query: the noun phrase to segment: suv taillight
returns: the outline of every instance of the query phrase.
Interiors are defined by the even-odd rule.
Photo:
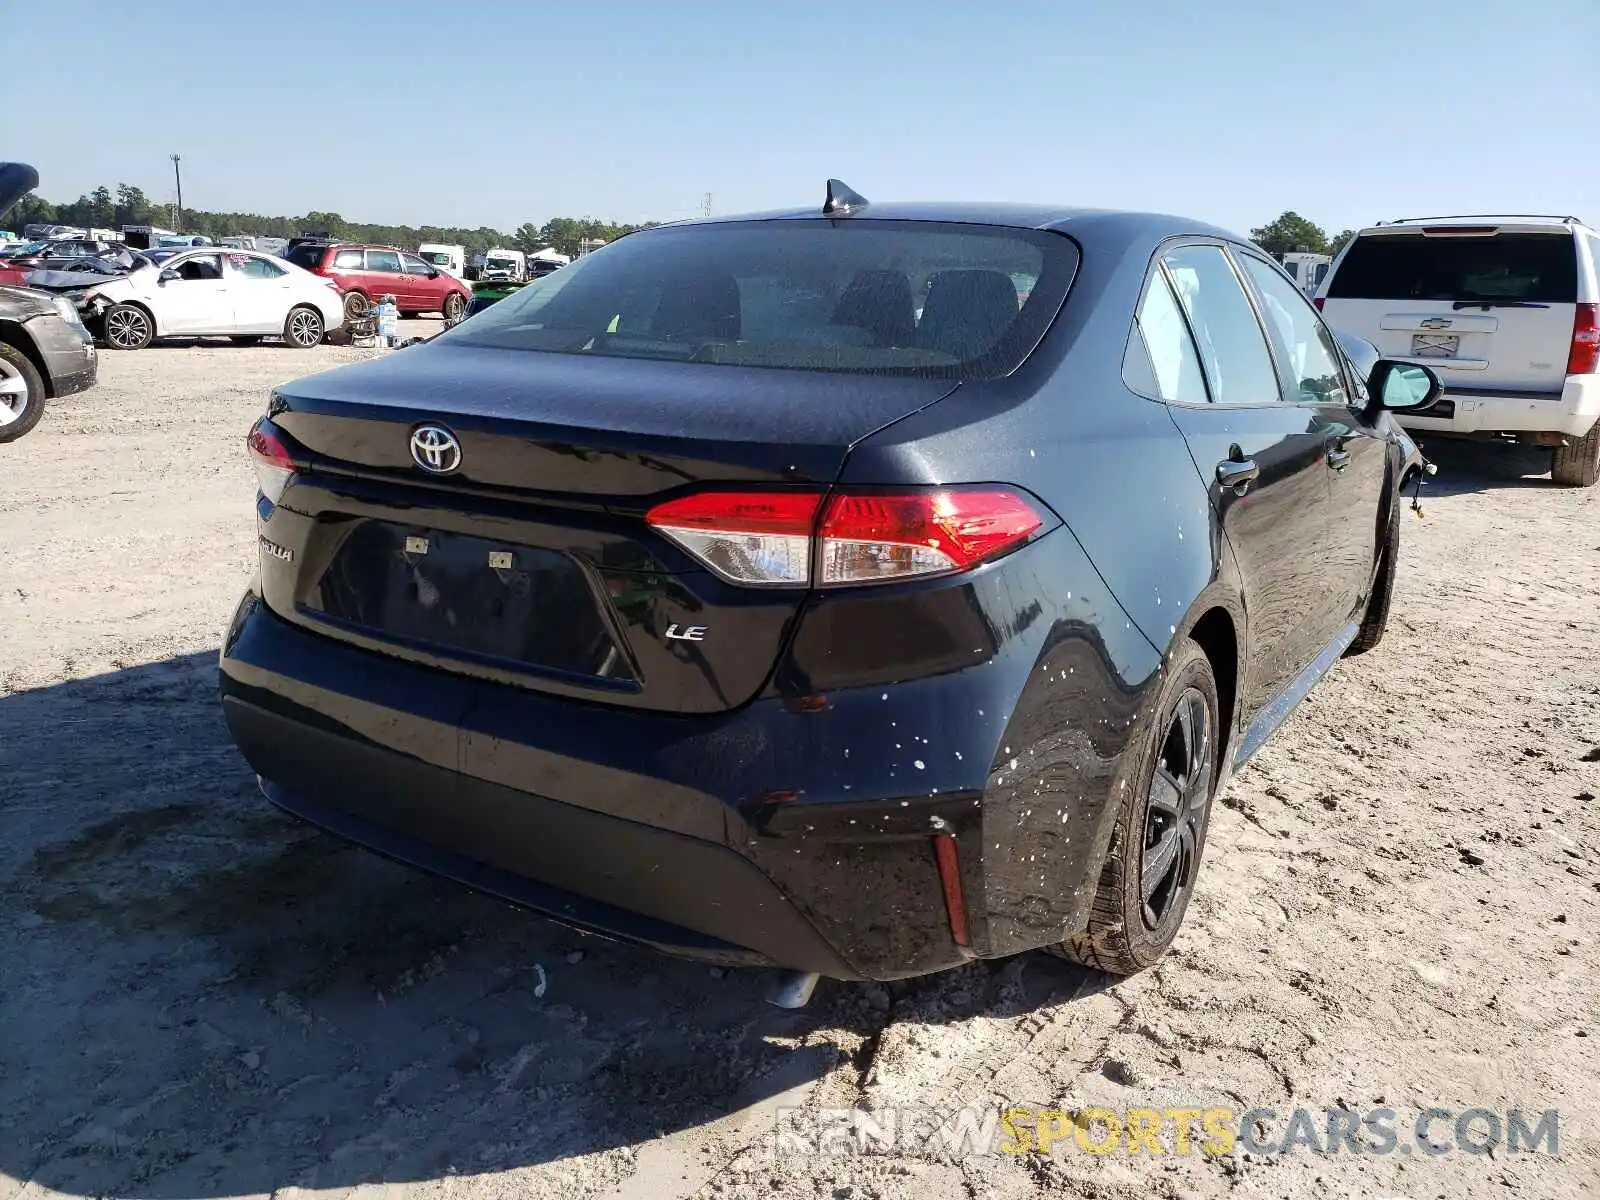
[[[1325,297],[1315,297],[1313,301],[1314,306],[1320,311],[1324,310]]]
[[[662,503],[649,511],[646,520],[722,577],[736,583],[764,586],[805,586],[815,577],[820,586],[843,586],[965,571],[1020,545],[1055,523],[1014,489],[986,486],[888,492],[846,492],[827,497],[815,492],[705,492]]]
[[[295,465],[275,426],[264,416],[252,428],[247,439],[247,448],[257,477],[260,493],[275,506],[295,474]]]
[[[1593,374],[1600,370],[1600,304],[1590,303],[1581,303],[1577,305],[1566,373],[1570,375],[1582,375]]]

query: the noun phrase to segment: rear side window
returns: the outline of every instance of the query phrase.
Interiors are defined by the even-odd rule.
[[[1076,245],[1063,235],[1036,230],[944,223],[855,220],[784,220],[689,226],[632,234],[545,277],[445,336],[467,345],[745,366],[989,379],[1012,371],[1036,344],[1060,307],[1079,262]]]
[[[362,270],[364,265],[364,252],[358,249],[339,250],[334,257],[332,265],[334,269],[349,270]]]
[[[1282,400],[1277,374],[1260,324],[1238,278],[1220,247],[1212,245],[1183,246],[1168,253],[1164,260],[1191,325],[1210,386],[1212,399],[1218,403],[1257,404]]]
[[[1135,345],[1146,353],[1153,379],[1141,380],[1125,368],[1125,377],[1136,390],[1143,392],[1152,382],[1158,398],[1171,402],[1190,404],[1205,404],[1208,398],[1198,355],[1183,316],[1162,271],[1158,270],[1152,274],[1136,316]]]
[[[1329,299],[1434,300],[1519,300],[1538,303],[1573,303],[1577,297],[1576,245],[1571,233],[1463,236],[1381,235],[1357,238],[1328,287]]]

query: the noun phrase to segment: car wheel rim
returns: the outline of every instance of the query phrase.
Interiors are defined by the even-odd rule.
[[[357,294],[353,294],[347,297],[345,306],[347,315],[358,316],[365,312],[367,304],[364,298]]]
[[[129,312],[112,313],[107,323],[107,335],[112,344],[122,348],[130,348],[138,346],[146,337],[146,326],[144,320],[138,314]]]
[[[307,313],[301,312],[293,315],[290,320],[290,337],[298,346],[307,347],[314,345],[320,338],[320,329],[314,317]]]
[[[1191,686],[1180,695],[1160,744],[1147,798],[1140,869],[1140,895],[1144,924],[1154,931],[1180,906],[1194,880],[1211,779],[1209,708],[1203,693]]]
[[[27,410],[30,398],[27,382],[12,364],[0,357],[0,429],[10,425],[22,419]]]
[[[445,315],[446,320],[453,323],[459,320],[462,308],[462,302],[458,296],[451,296],[446,303]]]

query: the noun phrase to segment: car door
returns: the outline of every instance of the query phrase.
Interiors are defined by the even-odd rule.
[[[266,257],[241,252],[225,255],[233,313],[234,331],[243,334],[268,334],[282,332],[291,300],[291,279],[286,270]]]
[[[232,309],[228,286],[220,253],[211,252],[182,255],[167,261],[159,278],[156,295],[153,299],[159,331],[164,335],[227,333],[232,331]]]
[[[1247,622],[1245,674],[1240,683],[1241,712],[1248,718],[1284,688],[1319,653],[1331,636],[1326,599],[1326,548],[1330,489],[1325,458],[1326,433],[1319,414],[1285,400],[1277,367],[1252,300],[1221,243],[1195,242],[1165,248],[1141,305],[1140,326],[1158,370],[1183,380],[1181,401],[1168,408],[1187,442],[1195,465],[1210,486],[1213,506],[1239,571]]]
[[[354,290],[367,291],[367,277],[365,271],[365,255],[363,249],[351,247],[340,247],[333,252],[330,263],[326,269],[328,274],[335,279],[342,293]]]
[[[400,308],[409,311],[438,311],[442,304],[442,288],[438,270],[418,256],[410,254],[402,254],[406,297],[400,301]]]
[[[1234,253],[1255,293],[1272,341],[1283,384],[1290,399],[1317,414],[1323,426],[1330,493],[1327,557],[1332,621],[1338,626],[1356,617],[1372,581],[1380,535],[1379,524],[1387,473],[1387,442],[1362,416],[1343,355],[1313,305],[1261,255],[1235,248]]]
[[[406,280],[402,267],[400,254],[396,250],[370,249],[366,251],[366,268],[370,297],[374,303],[380,302],[385,295],[394,295],[398,306],[402,308],[408,307],[401,299],[406,289]]]

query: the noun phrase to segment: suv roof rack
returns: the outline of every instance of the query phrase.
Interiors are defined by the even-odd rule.
[[[1382,226],[1451,220],[1523,219],[1547,220],[1573,224],[1583,224],[1579,217],[1568,215],[1537,214],[1519,213],[1480,213],[1478,214],[1459,214],[1398,219],[1377,222],[1377,226]]]

